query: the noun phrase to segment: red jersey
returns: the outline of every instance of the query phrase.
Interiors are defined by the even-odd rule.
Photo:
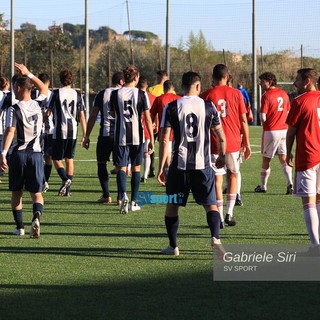
[[[261,102],[261,108],[260,113],[266,114],[266,120],[263,125],[264,131],[283,130],[287,129],[286,119],[290,108],[290,103],[289,98],[286,92],[279,88],[273,88],[268,90],[262,95]]]
[[[240,151],[241,146],[241,122],[240,118],[241,114],[246,114],[247,112],[243,97],[240,91],[236,89],[230,87],[226,85],[218,85],[209,90],[205,93],[201,95],[201,97],[214,103],[220,115],[221,124],[223,128],[226,138],[226,151],[227,153]]]
[[[180,96],[173,93],[165,93],[161,95],[157,97],[156,97],[152,108],[151,111],[151,115],[155,117],[158,115],[158,119],[160,125],[161,123],[163,111],[166,105],[171,102],[180,98]],[[171,142],[173,138],[173,132],[171,132],[170,139]],[[161,135],[161,130],[159,127],[159,138]]]
[[[145,140],[149,140],[150,138],[149,132],[148,131],[146,127],[144,116],[142,114],[142,124],[143,124]],[[150,105],[150,113],[153,107],[153,104],[156,98],[157,97],[152,94],[148,92],[147,93],[149,99]]]
[[[295,166],[296,171],[303,171],[311,168],[320,163],[320,91],[310,91],[296,97],[292,102],[291,107],[286,122],[289,125],[296,128],[296,143]]]

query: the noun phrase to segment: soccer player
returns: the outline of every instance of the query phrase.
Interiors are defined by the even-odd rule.
[[[277,154],[287,183],[286,194],[292,194],[292,168],[286,164],[286,139],[287,127],[286,120],[290,107],[289,97],[285,91],[277,87],[277,80],[275,75],[270,72],[265,72],[259,76],[261,88],[264,92],[261,99],[261,104],[260,117],[263,127],[262,144],[261,142],[262,164],[260,174],[261,184],[256,187],[254,191],[257,192],[263,193],[267,192],[267,183],[271,172],[270,163],[272,158]]]
[[[221,123],[226,136],[227,145],[226,148],[226,158],[225,160],[227,172],[227,210],[225,218],[225,223],[229,226],[234,226],[236,223],[233,214],[238,186],[238,174],[240,167],[240,150],[243,152],[245,161],[251,156],[251,150],[249,138],[249,132],[246,114],[247,112],[241,92],[239,90],[229,87],[227,84],[229,73],[227,66],[218,63],[213,69],[212,78],[214,86],[202,97],[213,102],[220,114]]]
[[[225,138],[217,110],[211,102],[206,102],[199,97],[201,89],[201,77],[196,73],[191,71],[184,74],[182,78],[182,85],[184,92],[184,96],[174,101],[169,103],[165,109],[161,124],[162,130],[160,142],[160,154],[158,180],[161,184],[166,184],[166,191],[169,201],[167,204],[165,212],[165,223],[169,240],[169,246],[160,252],[164,254],[179,256],[179,249],[177,245],[177,235],[179,224],[179,206],[186,206],[190,190],[192,191],[195,201],[204,207],[207,217],[207,222],[209,226],[211,234],[211,243],[213,247],[221,246],[220,233],[220,215],[217,208],[215,195],[214,172],[211,164],[210,153],[210,130],[213,129],[217,135],[220,147],[220,153],[216,163],[218,167],[224,167],[225,145]],[[172,161],[167,176],[164,169],[167,157],[171,130],[174,132],[174,149]]]
[[[110,156],[113,151],[114,145],[114,133],[115,119],[109,113],[109,105],[111,93],[114,90],[121,88],[124,83],[124,77],[123,72],[115,72],[112,77],[112,87],[100,91],[94,98],[93,105],[87,124],[87,128],[83,142],[83,146],[88,150],[90,146],[90,136],[99,112],[100,112],[101,117],[99,134],[96,149],[96,153],[98,172],[98,177],[102,191],[102,196],[96,201],[99,203],[108,204],[112,203],[112,199],[110,195],[109,186],[109,176],[106,163],[110,161]]]
[[[286,146],[287,148],[286,161],[289,166],[293,167],[293,160],[292,149],[294,141],[296,139],[295,166],[294,196],[301,196],[305,221],[311,244],[311,253],[319,254],[319,227],[320,205],[320,138],[319,117],[320,93],[317,89],[317,72],[311,68],[299,69],[294,83],[300,95],[293,99],[289,113],[286,121],[288,128],[286,138]]]
[[[141,182],[146,183],[150,169],[151,163],[151,158],[148,149],[149,144],[150,140],[150,137],[146,126],[144,117],[142,115],[142,120],[144,132],[145,139],[144,144],[144,152],[143,157],[144,167],[143,174],[141,178]],[[153,104],[156,98],[154,95],[148,92],[147,91],[148,86],[148,82],[146,78],[147,77],[139,76],[139,81],[137,85],[137,88],[143,91],[147,92],[147,94],[149,99],[150,105],[150,115],[153,108]]]
[[[157,97],[164,93],[163,85],[166,80],[168,80],[168,73],[165,71],[167,70],[161,70],[157,71],[157,84],[154,85],[148,88],[147,91]]]
[[[43,142],[44,164],[44,170],[45,180],[43,192],[47,192],[49,189],[49,184],[48,184],[52,169],[53,164],[52,157],[52,139],[54,126],[53,117],[52,113],[46,120],[43,125]],[[44,113],[46,112],[48,107],[52,92],[49,88],[50,84],[50,76],[46,73],[41,73],[37,76],[43,83],[47,88],[47,103],[44,104]],[[34,92],[35,98],[39,95],[39,90],[36,90],[31,93],[33,94]]]
[[[156,98],[150,113],[151,113],[151,118],[153,122],[158,118],[158,122],[161,123],[162,119],[163,111],[166,105],[171,102],[181,97],[175,93],[175,88],[173,82],[170,80],[166,80],[163,85],[164,93]],[[165,170],[168,170],[171,161],[172,145],[173,136],[173,132],[172,131],[169,140],[169,145],[168,154],[165,167]],[[160,129],[159,127],[158,132],[159,137],[161,137],[161,127]]]
[[[82,145],[86,130],[86,121],[84,113],[84,104],[81,93],[72,88],[74,78],[72,72],[66,69],[60,72],[60,81],[63,86],[62,88],[54,90],[52,95],[46,115],[48,118],[53,113],[55,124],[52,141],[52,158],[57,171],[62,181],[62,185],[58,193],[59,196],[71,196],[70,190],[70,186],[72,182],[74,171],[74,160],[78,130],[78,123],[80,122],[82,132],[83,133],[81,143]],[[62,159],[65,159],[66,169],[64,167]]]
[[[4,77],[0,77],[0,150],[1,152],[2,144],[2,140],[5,129],[6,113],[6,112],[8,105],[8,100],[7,98],[10,91],[9,92],[10,83],[8,78]]]
[[[120,213],[124,214],[128,213],[129,207],[129,202],[126,190],[126,184],[127,180],[126,171],[127,166],[130,160],[132,169],[131,182],[131,194],[130,211],[136,211],[141,209],[136,202],[137,197],[140,185],[140,170],[143,154],[144,141],[143,128],[141,118],[143,113],[150,138],[149,149],[149,153],[153,152],[154,147],[153,130],[152,123],[149,111],[150,105],[146,92],[136,88],[139,80],[139,71],[137,67],[133,65],[129,65],[123,70],[125,83],[121,89],[115,90],[111,93],[110,104],[110,109],[111,115],[116,115],[115,124],[115,135],[114,162],[117,168],[117,181],[118,189],[121,195],[121,202]]]
[[[21,76],[17,77],[13,86],[15,97],[19,102],[7,108],[6,129],[3,140],[3,148],[0,159],[0,167],[2,171],[7,170],[8,166],[6,157],[9,149],[12,143],[12,151],[9,162],[9,188],[12,192],[11,205],[14,219],[16,223],[16,229],[12,234],[23,236],[25,232],[23,220],[23,205],[22,200],[24,187],[29,192],[33,203],[33,215],[30,235],[31,239],[40,237],[40,220],[43,210],[44,203],[42,194],[44,178],[42,149],[40,140],[42,131],[43,117],[41,106],[47,95],[47,89],[40,80],[36,77],[22,64],[14,64],[21,74]],[[34,84],[39,88],[41,95],[38,100],[31,100],[31,90]]]

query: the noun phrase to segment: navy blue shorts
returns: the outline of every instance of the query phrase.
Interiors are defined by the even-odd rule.
[[[12,153],[9,159],[9,191],[17,191],[25,189],[30,192],[35,193],[42,192],[43,188],[44,180],[44,173],[43,154],[39,152],[34,152],[21,151]]]
[[[47,133],[43,134],[43,141],[44,145],[43,148],[44,156],[52,156],[52,139],[53,135],[51,134],[45,134]]]
[[[180,170],[170,165],[169,169],[166,186],[166,192],[168,197],[169,203],[178,205],[182,206],[186,206],[186,205],[190,191],[191,190],[194,198],[197,204],[204,205],[216,205],[215,178],[214,172],[213,168],[209,167],[202,170]]]
[[[130,162],[132,166],[136,166],[141,165],[143,157],[143,149],[144,145],[142,142],[140,145],[118,146],[114,146],[113,157],[114,161],[114,165],[124,167],[126,167]]]
[[[73,159],[75,155],[76,144],[77,140],[75,139],[52,139],[52,159],[55,160],[62,160],[65,158],[69,159]]]
[[[104,161],[110,162],[110,156],[113,151],[114,145],[114,138],[109,136],[103,137],[99,136],[98,138],[96,150],[96,158],[98,162],[106,162]]]

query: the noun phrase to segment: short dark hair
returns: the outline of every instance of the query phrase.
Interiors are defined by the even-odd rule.
[[[40,73],[38,76],[39,79],[44,83],[50,82],[50,78],[48,74],[46,73]]]
[[[148,86],[148,81],[146,77],[144,76],[140,76],[139,79],[137,86],[139,89],[140,89],[144,87]]]
[[[188,90],[190,89],[192,85],[198,81],[201,81],[201,78],[199,74],[195,72],[191,71],[184,73],[182,77],[182,85],[183,89],[187,91]]]
[[[70,85],[73,83],[74,79],[73,75],[71,71],[67,69],[65,69],[60,72],[60,80],[61,84],[65,86]]]
[[[9,79],[5,77],[0,77],[0,89],[1,91],[5,89],[5,88],[9,83]]]
[[[162,78],[169,76],[168,75],[167,71],[165,70],[160,70],[158,71],[157,72],[157,76],[161,77]]]
[[[266,73],[262,73],[259,77],[260,80],[269,81],[271,84],[271,86],[276,86],[277,84],[277,79],[275,75],[276,74],[274,74],[270,72],[264,72]]]
[[[125,83],[131,83],[138,74],[139,76],[139,71],[137,67],[134,65],[128,65],[123,71]]]
[[[315,85],[317,85],[318,77],[317,71],[315,69],[311,68],[302,68],[297,71],[297,73],[301,76],[302,80],[305,80],[309,78],[311,82]]]
[[[33,83],[32,83],[31,79],[26,76],[18,76],[15,82],[15,86],[19,86],[24,90],[31,91],[33,87]]]
[[[227,76],[228,76],[229,71],[227,66],[223,64],[218,64],[214,66],[212,74],[213,79],[220,81],[221,79],[226,77]]]
[[[170,89],[174,88],[174,85],[172,80],[166,80],[163,84],[164,92],[168,92]]]
[[[115,85],[120,84],[121,79],[122,80],[124,81],[124,75],[122,71],[118,72],[115,72],[112,76],[112,84]]]

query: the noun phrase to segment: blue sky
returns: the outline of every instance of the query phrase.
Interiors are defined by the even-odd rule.
[[[171,45],[176,45],[181,41],[186,42],[191,31],[196,35],[202,31],[207,41],[217,50],[227,50],[239,53],[250,53],[252,49],[252,34],[251,30],[252,22],[252,0],[170,0],[170,35]],[[261,46],[264,53],[278,52],[284,50],[290,50],[299,56],[301,44],[306,55],[320,57],[320,33],[318,25],[320,10],[320,1],[310,0],[256,0],[257,38],[257,49]],[[45,0],[39,6],[39,0],[14,0],[15,28],[19,28],[22,23],[28,22],[36,25],[38,29],[45,29],[53,23],[60,24],[66,22],[74,24],[83,24],[85,15],[85,0]],[[160,36],[164,44],[165,41],[166,0],[128,0],[130,24],[132,30],[150,31]],[[97,29],[101,26],[108,26],[121,34],[128,29],[128,21],[126,0],[88,0],[89,29]],[[5,20],[10,19],[10,0],[1,0],[0,13],[4,13]]]

